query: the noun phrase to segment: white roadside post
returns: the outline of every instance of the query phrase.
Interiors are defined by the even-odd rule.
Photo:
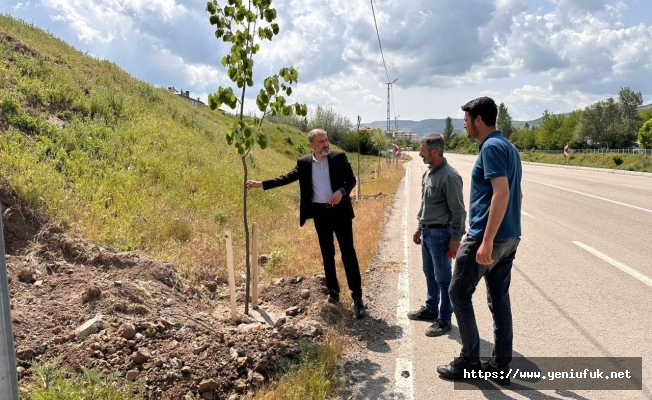
[[[0,319],[0,395],[2,399],[11,400],[19,400],[18,390],[17,373],[14,344],[8,283],[6,264],[4,237],[2,221],[2,210],[0,206],[0,308],[3,316]]]
[[[566,166],[568,163],[568,159],[570,150],[567,142],[564,146],[564,150],[563,153]]]
[[[230,295],[231,315],[234,322],[236,322],[238,318],[237,317],[236,298],[235,277],[233,251],[232,237],[230,232],[226,232],[225,235],[226,239],[227,255],[228,279],[229,281]]]
[[[252,261],[252,300],[252,308],[257,310],[258,306],[258,292],[259,272],[258,249],[258,226],[256,222],[254,222],[252,228],[252,249],[251,253]]]

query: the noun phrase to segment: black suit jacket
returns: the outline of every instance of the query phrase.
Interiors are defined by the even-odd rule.
[[[288,173],[273,179],[266,180],[262,182],[263,189],[266,190],[289,184],[299,180],[300,190],[300,226],[304,225],[306,220],[313,217],[313,213],[312,198],[313,194],[312,181],[312,160],[313,154],[298,158],[296,167]],[[342,198],[341,202],[337,206],[340,210],[352,219],[354,218],[354,212],[349,194],[350,194],[356,184],[356,180],[349,162],[344,152],[338,151],[332,151],[327,155],[328,161],[331,186],[333,193],[343,187],[346,193]]]

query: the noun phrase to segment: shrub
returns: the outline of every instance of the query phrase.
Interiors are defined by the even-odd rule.
[[[613,161],[616,166],[621,166],[619,165],[623,164],[623,160],[622,157],[618,156],[613,156]]]

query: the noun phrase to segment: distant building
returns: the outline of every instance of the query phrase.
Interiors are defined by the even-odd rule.
[[[400,139],[404,138],[407,139],[412,140],[416,140],[420,139],[418,134],[413,132],[395,131],[395,138]]]
[[[180,91],[177,91],[175,87],[173,85],[172,87],[168,87],[168,91],[169,90],[175,93],[179,96],[185,99],[191,104],[194,106],[205,106],[205,103],[202,102],[199,97],[196,99],[190,97],[189,95],[189,91],[185,91],[185,93],[182,88]]]

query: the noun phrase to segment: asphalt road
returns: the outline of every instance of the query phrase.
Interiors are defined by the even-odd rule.
[[[369,338],[349,367],[357,377],[346,397],[359,399],[542,398],[603,399],[652,398],[652,194],[652,178],[528,164],[523,165],[523,233],[512,275],[511,294],[514,325],[514,357],[557,357],[554,367],[560,372],[574,366],[567,357],[642,357],[642,391],[582,390],[567,389],[574,382],[558,380],[555,390],[521,390],[517,379],[505,390],[491,390],[495,385],[479,381],[469,390],[462,390],[437,375],[436,366],[450,362],[459,352],[461,347],[457,322],[453,317],[453,329],[448,335],[437,338],[426,337],[424,333],[429,323],[406,320],[405,313],[422,305],[425,299],[425,283],[421,269],[421,248],[410,241],[417,224],[416,216],[420,201],[420,178],[426,167],[417,153],[410,153],[414,160],[406,165],[406,177],[398,191],[388,219],[379,262],[396,268],[381,268],[369,278],[370,318],[366,324],[384,324],[391,333],[382,338],[382,347]],[[493,326],[485,295],[485,284],[481,282],[474,296],[474,305],[480,333],[482,356],[490,356],[493,340]],[[464,180],[465,200],[468,206],[471,170],[476,156],[446,154],[449,163],[458,170]]]

